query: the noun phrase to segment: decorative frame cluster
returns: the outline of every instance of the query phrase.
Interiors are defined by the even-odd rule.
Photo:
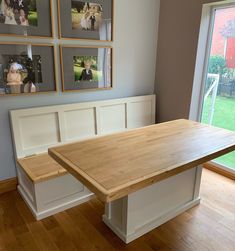
[[[113,59],[112,48],[109,46],[83,46],[63,45],[63,40],[74,40],[100,42],[113,42],[113,0],[57,0],[58,12],[58,35],[60,46],[60,56],[62,83],[62,92],[112,89],[112,81],[112,71]],[[0,42],[0,96],[44,93],[57,92],[55,58],[55,48],[54,43],[46,44],[42,42],[38,43],[33,43],[27,42]],[[31,38],[46,39],[55,39],[52,5],[52,0],[0,0],[0,36]]]

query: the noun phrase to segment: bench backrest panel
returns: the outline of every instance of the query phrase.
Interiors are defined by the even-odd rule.
[[[78,103],[74,104],[50,106],[10,111],[12,130],[16,153],[16,158],[22,158],[31,155],[47,152],[48,148],[57,145],[85,139],[133,128],[145,126],[155,123],[155,95],[148,95],[146,96],[141,96],[126,98],[92,102]]]

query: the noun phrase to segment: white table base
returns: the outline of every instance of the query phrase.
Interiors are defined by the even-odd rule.
[[[202,167],[196,167],[154,184],[138,191],[118,200],[106,204],[105,213],[103,216],[103,220],[108,227],[115,233],[126,243],[130,242],[145,234],[155,228],[170,220],[178,215],[200,203],[199,193],[201,177]]]

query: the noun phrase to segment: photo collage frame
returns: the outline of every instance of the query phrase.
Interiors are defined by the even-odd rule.
[[[77,0],[57,0],[58,22],[58,38],[54,32],[53,13],[54,9],[53,0],[0,0],[0,37],[16,37],[16,42],[0,42],[0,96],[44,93],[57,92],[56,70],[55,63],[56,47],[54,43],[54,39],[58,39],[59,43],[60,57],[62,92],[86,91],[111,89],[113,86],[112,76],[113,50],[111,46],[99,45],[102,43],[113,42],[113,0],[93,0],[89,1]],[[32,42],[27,38],[37,39],[37,43]],[[97,44],[90,46],[86,45],[91,41]],[[46,38],[53,42],[47,43],[43,42]],[[74,40],[78,41],[75,47]]]

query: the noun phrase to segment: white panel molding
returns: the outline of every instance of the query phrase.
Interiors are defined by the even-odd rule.
[[[155,123],[155,95],[149,95],[145,96],[141,96],[117,99],[93,102],[78,103],[65,105],[49,106],[10,111],[11,122],[16,153],[16,158],[22,158],[30,155],[47,152],[48,148],[53,146],[75,141],[81,140],[109,133],[116,132],[138,127],[146,126]],[[74,137],[68,136],[66,125],[70,123],[67,116],[68,112],[90,111],[90,109],[94,109],[94,120],[92,125],[88,125],[95,128],[95,134],[93,135],[84,129],[80,134],[79,137],[75,135]],[[58,118],[55,122],[54,126],[58,129],[58,142],[52,141],[48,143],[48,137],[46,131],[44,135],[37,135],[37,127],[41,127],[38,123],[38,118],[40,118],[40,123],[44,129],[47,124],[47,120],[46,118],[54,113]],[[27,128],[27,134],[31,134],[35,136],[35,146],[24,144],[22,144],[24,137],[24,132],[21,126],[25,119],[30,119],[31,123]],[[114,120],[110,120],[115,118],[115,112],[119,115],[120,119],[124,121],[123,126],[117,125]],[[102,125],[102,121],[110,124],[109,131]],[[37,144],[37,136],[40,140],[40,145]],[[48,125],[48,134],[52,128]],[[75,120],[84,119],[78,116]],[[119,109],[123,105],[126,109]],[[104,109],[107,111],[104,113]]]

